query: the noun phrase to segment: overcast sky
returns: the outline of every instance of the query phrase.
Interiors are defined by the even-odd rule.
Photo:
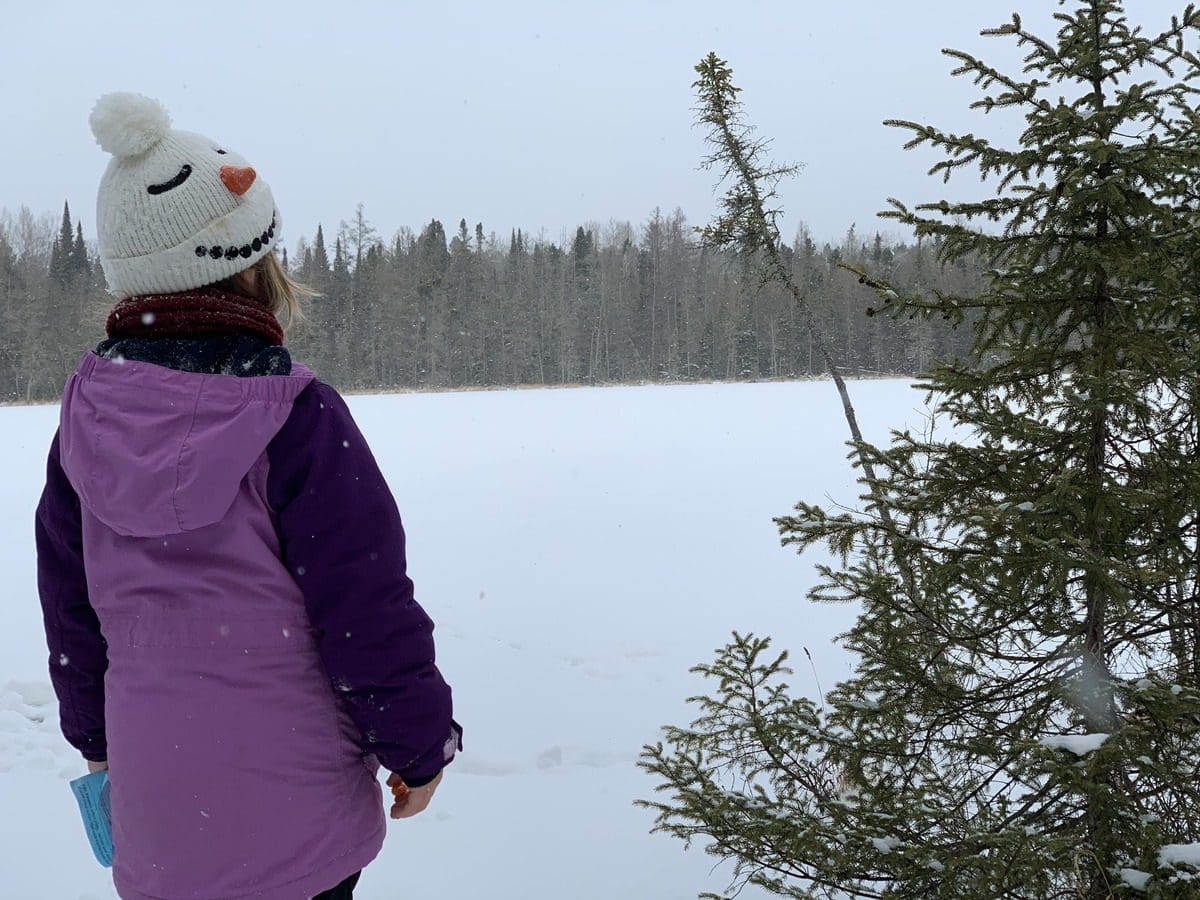
[[[111,90],[136,90],[164,101],[177,127],[205,134],[243,153],[271,185],[284,219],[286,244],[351,216],[358,201],[383,236],[439,218],[451,230],[461,217],[504,236],[515,226],[555,239],[584,222],[645,221],[652,209],[681,207],[695,225],[714,212],[711,174],[697,170],[705,133],[693,127],[693,65],[711,49],[731,63],[749,115],[782,159],[805,164],[802,174],[782,187],[787,237],[804,221],[819,239],[838,239],[853,222],[862,232],[887,227],[874,217],[890,194],[912,203],[947,196],[939,182],[924,176],[933,156],[901,150],[902,134],[880,124],[887,117],[910,118],[989,135],[1014,135],[1015,123],[966,111],[975,94],[968,80],[951,78],[942,46],[977,51],[1009,66],[1018,58],[1010,41],[979,38],[979,28],[1004,22],[1015,8],[1045,32],[1058,0],[792,0],[788,2],[669,0],[395,2],[191,3],[0,0],[0,106],[9,127],[0,128],[0,206],[58,212],[67,198],[93,239],[93,195],[107,157],[94,143],[86,119],[96,96]],[[1131,18],[1157,30],[1184,5],[1166,0],[1130,0]]]

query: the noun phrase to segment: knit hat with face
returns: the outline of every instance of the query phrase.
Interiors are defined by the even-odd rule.
[[[269,187],[240,156],[219,143],[194,133],[173,130],[167,110],[156,101],[138,94],[114,93],[100,97],[91,114],[90,125],[99,145],[113,156],[101,180],[97,200],[97,223],[100,257],[109,289],[119,299],[134,295],[178,292],[218,282],[248,268],[270,251],[282,224]]]

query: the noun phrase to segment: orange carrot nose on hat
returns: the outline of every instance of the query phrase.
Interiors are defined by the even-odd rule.
[[[246,193],[256,179],[256,171],[250,166],[223,166],[220,170],[220,179],[231,192],[239,197]]]

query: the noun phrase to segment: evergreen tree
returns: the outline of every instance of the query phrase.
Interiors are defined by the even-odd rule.
[[[349,313],[351,297],[351,276],[341,236],[336,236],[333,262],[324,280],[325,284],[318,302],[320,311],[319,324],[327,377],[336,384],[350,386],[353,382],[353,373],[356,367],[356,360],[352,358],[357,348],[349,333],[350,322]]]
[[[340,298],[348,297],[352,279],[347,258],[340,235],[335,238],[335,253],[331,271],[332,291]]]
[[[433,385],[445,385],[448,380],[448,301],[446,280],[450,259],[444,227],[439,220],[433,219],[417,239],[415,250],[415,275],[419,314],[419,339],[424,365],[422,372]]]
[[[318,225],[312,248],[312,283],[319,289],[323,289],[327,283],[330,272],[330,266],[322,226]]]
[[[890,214],[936,246],[942,264],[977,256],[992,268],[979,293],[911,293],[862,273],[896,317],[975,318],[970,357],[937,364],[921,382],[950,430],[895,434],[888,449],[855,448],[877,471],[861,513],[831,513],[805,502],[779,523],[785,542],[803,549],[826,541],[844,563],[820,567],[813,601],[858,601],[863,611],[846,641],[858,660],[856,672],[817,705],[788,692],[784,654],[772,654],[765,639],[738,635],[703,672],[718,682],[691,728],[674,728],[642,757],[671,799],[655,803],[659,828],[738,861],[738,878],[791,897],[896,898],[1194,897],[1200,834],[1200,573],[1196,560],[1200,502],[1200,319],[1197,306],[1200,140],[1194,109],[1200,61],[1184,44],[1200,30],[1200,14],[1191,5],[1162,32],[1148,35],[1128,24],[1119,0],[1070,0],[1050,41],[1026,30],[1019,19],[983,33],[1013,39],[1028,52],[1023,75],[1007,75],[966,53],[946,51],[983,92],[976,109],[1019,108],[1027,123],[1016,148],[907,121],[890,122],[946,156],[933,170],[948,177],[971,166],[992,178],[996,194],[979,202],[935,202],[911,210],[894,200]]]
[[[70,269],[73,276],[78,276],[85,280],[90,279],[91,269],[86,245],[83,235],[81,222],[77,222],[75,235],[70,256]]]
[[[318,224],[315,236],[307,258],[305,278],[318,295],[313,302],[309,325],[302,333],[310,343],[311,366],[323,378],[337,384],[335,373],[340,372],[338,332],[340,325],[340,307],[336,298],[331,298],[332,273],[322,225]]]
[[[74,246],[74,234],[71,222],[68,203],[64,202],[63,214],[60,229],[52,246],[49,267],[51,277],[62,287],[66,287],[72,278],[73,273],[71,261],[72,250]]]

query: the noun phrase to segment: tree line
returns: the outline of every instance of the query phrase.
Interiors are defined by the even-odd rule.
[[[792,297],[775,285],[763,284],[745,257],[705,247],[680,211],[654,211],[639,227],[626,222],[579,226],[572,237],[557,243],[518,229],[504,238],[461,220],[451,234],[435,219],[417,232],[404,227],[388,241],[380,237],[360,206],[330,237],[322,226],[280,256],[292,274],[318,291],[287,339],[294,352],[325,380],[342,389],[587,384],[808,377],[825,373]],[[62,217],[0,210],[0,402],[55,400],[81,352],[101,339],[108,298],[94,247],[65,204]],[[860,235],[853,226],[839,243],[817,243],[804,229],[781,251],[850,375],[913,374],[965,352],[970,337],[940,321],[898,321],[864,314],[875,297],[845,265],[867,265],[903,288],[971,293],[982,275],[970,261],[939,265],[937,241],[903,242],[878,234]]]

